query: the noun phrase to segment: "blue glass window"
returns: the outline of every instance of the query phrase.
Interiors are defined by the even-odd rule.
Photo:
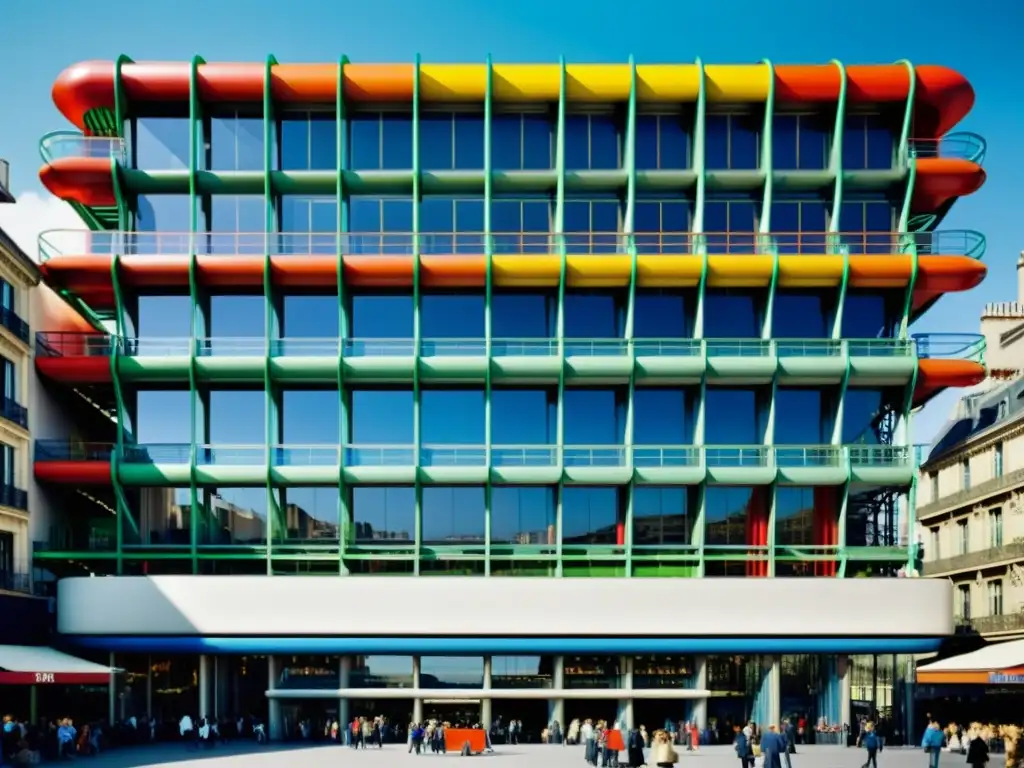
[[[412,445],[414,438],[414,415],[413,394],[411,390],[354,390],[351,399],[350,443],[368,445]]]
[[[325,112],[284,113],[281,119],[279,145],[281,170],[337,170],[337,122],[333,113]]]
[[[338,208],[336,196],[307,197],[295,195],[282,195],[280,199],[279,229],[281,233],[276,236],[276,245],[271,245],[279,254],[327,254],[336,253],[337,247]]]
[[[705,202],[704,219],[704,228],[708,253],[755,253],[756,237],[755,233],[759,230],[758,207],[754,202],[747,200],[724,200],[712,199]]]
[[[495,171],[516,170],[550,170],[553,166],[553,140],[554,132],[550,117],[546,113],[502,114],[495,115],[492,121],[492,166]]]
[[[197,241],[206,247],[208,253],[228,255],[236,254],[253,255],[263,254],[266,250],[266,239],[267,215],[265,198],[261,195],[214,195],[209,198],[210,214],[209,234]]]
[[[189,119],[186,117],[152,118],[139,118],[134,121],[131,143],[134,167],[149,170],[188,170],[190,153]]]
[[[638,289],[635,297],[633,334],[635,339],[679,339],[692,337],[694,314],[696,306],[695,291],[682,289],[661,290],[657,289]],[[645,354],[648,347],[638,344],[637,354]],[[650,354],[660,354],[656,346]]]
[[[615,545],[616,540],[616,524],[620,516],[620,496],[618,488],[600,487],[566,486],[562,495],[562,528],[563,544]]]
[[[485,321],[484,296],[477,294],[424,294],[421,298],[421,332],[423,339],[482,339],[484,335]],[[433,351],[439,354],[445,354],[445,349],[454,349],[449,343],[436,350],[424,350],[425,354]]]
[[[776,392],[776,405],[773,442],[777,445],[818,445],[831,443],[833,415],[827,406],[829,399],[826,393],[819,389],[779,387]]]
[[[211,118],[211,169],[217,171],[263,171],[265,167],[264,146],[264,122],[262,118],[243,117],[237,114]]]
[[[187,233],[192,229],[191,219],[192,201],[188,195],[141,195],[136,198],[134,217],[135,229],[137,233],[151,232],[178,233]],[[158,240],[140,234],[134,238],[138,253],[160,253]]]
[[[551,202],[548,198],[520,200],[521,199],[492,199],[491,210],[491,228],[494,253],[507,254],[544,254],[553,252],[553,246],[549,234],[551,230],[550,216]]]
[[[693,253],[690,233],[692,229],[692,204],[687,200],[652,200],[640,199],[635,203],[633,226],[635,243],[638,252],[642,254],[673,253]]]
[[[636,116],[636,166],[638,170],[676,170],[689,168],[691,164],[690,153],[690,132],[688,127],[692,120],[689,116],[677,115],[644,115]]]
[[[782,170],[819,170],[827,168],[829,164],[829,150],[831,142],[831,129],[826,119],[822,115],[804,114],[799,115],[781,114],[774,117],[772,140],[772,162],[775,169]]]
[[[411,295],[379,295],[357,294],[351,299],[351,333],[354,339],[412,339],[414,335],[414,313]]]
[[[842,203],[840,224],[843,240],[848,246],[853,254],[887,254],[899,251],[899,240],[893,235],[896,212],[892,204],[884,200],[871,200],[867,201],[850,201]]]
[[[885,294],[876,291],[869,293],[851,290],[847,293],[844,304],[841,332],[842,338],[857,339],[868,339],[883,336],[886,328],[895,321],[896,309],[895,305],[900,302],[899,297],[892,294]]]
[[[780,289],[776,294],[773,304],[772,333],[773,338],[795,338],[800,339],[813,338],[822,339],[831,337],[834,314],[833,302],[819,291],[806,291],[790,289]]]
[[[566,339],[605,339],[622,338],[625,310],[623,296],[609,291],[575,291],[565,293],[564,320],[564,335]],[[567,350],[566,354],[572,354],[572,350]]]
[[[711,114],[706,117],[705,152],[705,165],[710,170],[753,170],[759,168],[761,125],[761,119],[755,115],[739,114]]]
[[[410,254],[412,247],[412,200],[404,197],[386,198],[363,196],[352,196],[349,201],[349,233],[343,236],[349,253],[357,254]]]
[[[554,398],[545,390],[494,389],[492,393],[492,444],[497,445],[550,445],[556,443],[557,415],[557,406]]]
[[[619,235],[619,214],[620,204],[617,199],[597,200],[570,200],[565,203],[563,223],[567,249],[571,253],[599,253],[610,254],[624,252],[624,246]]]
[[[633,441],[636,445],[663,446],[689,445],[693,443],[695,410],[693,406],[694,398],[686,389],[667,387],[647,388],[637,387],[634,393],[634,436]]]
[[[619,445],[624,442],[625,408],[624,398],[618,396],[615,390],[607,389],[585,388],[587,389],[567,389],[564,394],[564,440],[566,445],[585,445],[604,446]]]
[[[482,117],[474,114],[452,113],[428,113],[421,116],[420,123],[420,141],[421,165],[426,170],[445,170],[458,169],[477,170],[483,168],[483,150],[484,126]]]
[[[484,202],[479,199],[462,199],[435,197],[423,198],[420,204],[420,253],[431,254],[474,253],[479,254],[485,251],[483,234]]]
[[[808,200],[789,200],[783,199],[772,202],[770,224],[772,233],[780,253],[791,254],[823,254],[829,251],[827,241],[828,219],[831,203],[820,199]]]
[[[496,486],[492,490],[491,508],[492,526],[492,541],[521,545],[525,542],[534,545],[555,545],[556,532],[555,491],[553,487],[522,486]],[[515,657],[497,657],[493,658],[494,670],[494,687],[509,687],[522,684],[517,674],[515,683],[507,680],[503,686],[498,675],[508,674],[508,667],[498,660],[508,660]]]
[[[621,132],[620,122],[615,115],[592,115],[579,114],[567,116],[565,124],[565,164],[567,170],[607,170],[621,168],[621,154],[620,150]]]
[[[738,289],[716,289],[709,289],[705,295],[704,314],[704,336],[710,339],[752,339],[761,337],[764,299],[759,294]],[[730,354],[728,345],[718,354]]]
[[[421,442],[427,444],[437,444],[480,445],[484,443],[485,425],[484,392],[477,389],[448,389],[440,390],[426,389],[421,394],[422,401],[421,414]]]
[[[384,113],[366,113],[354,115],[348,119],[350,163],[353,170],[408,170],[412,168],[412,119],[408,114],[393,112]]]
[[[866,169],[887,170],[893,167],[895,144],[895,133],[892,120],[883,115],[872,115],[855,114],[847,116],[844,123],[843,146],[843,165],[846,170],[859,170]]]
[[[517,292],[495,292],[492,298],[492,332],[494,339],[512,340],[519,339],[540,339],[547,340],[555,337],[557,296],[550,294]],[[516,345],[511,345],[507,350],[507,354],[550,354],[550,348],[546,345],[521,349]]]
[[[764,440],[764,431],[767,420],[767,410],[754,390],[737,388],[713,388],[709,387],[706,392],[705,409],[706,413],[706,428],[705,443],[709,445],[761,445]]]

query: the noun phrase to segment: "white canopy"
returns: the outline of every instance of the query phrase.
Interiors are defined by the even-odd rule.
[[[962,672],[1002,670],[1016,667],[1024,666],[1024,639],[989,645],[978,650],[948,658],[918,667],[918,672]]]
[[[0,669],[10,672],[28,673],[91,674],[102,674],[109,675],[112,671],[110,667],[85,660],[45,646],[0,645]]]

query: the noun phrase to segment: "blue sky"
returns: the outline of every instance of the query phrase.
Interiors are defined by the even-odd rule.
[[[979,194],[959,202],[942,227],[979,229],[988,236],[989,281],[969,294],[948,296],[913,331],[976,332],[980,308],[988,301],[1012,300],[1012,269],[1022,241],[1016,235],[1024,160],[1017,147],[1024,130],[1024,113],[1011,95],[1019,92],[1019,63],[1013,57],[1014,37],[1024,26],[1024,6],[995,0],[914,2],[910,0],[861,0],[853,4],[784,0],[766,4],[732,0],[701,3],[641,0],[626,4],[598,0],[585,4],[523,0],[498,4],[457,0],[420,3],[385,0],[363,3],[297,0],[285,3],[266,0],[203,2],[196,0],[155,0],[119,7],[51,0],[44,15],[33,0],[5,0],[2,12],[8,77],[0,81],[0,100],[6,111],[0,130],[0,153],[12,163],[12,187],[16,194],[39,192],[37,140],[48,131],[68,127],[49,99],[52,83],[63,67],[83,59],[111,59],[124,52],[137,59],[186,59],[197,53],[209,60],[261,60],[271,52],[281,61],[335,60],[342,52],[355,61],[407,61],[417,53],[432,61],[483,61],[487,54],[504,61],[556,61],[561,54],[571,61],[626,61],[631,54],[640,62],[689,61],[699,56],[707,62],[747,62],[767,58],[780,62],[824,62],[836,57],[850,63],[888,62],[908,57],[912,62],[946,64],[966,74],[977,91],[977,106],[958,129],[976,131],[987,138],[989,181]],[[916,421],[916,440],[927,441],[945,418],[953,395],[946,395]]]

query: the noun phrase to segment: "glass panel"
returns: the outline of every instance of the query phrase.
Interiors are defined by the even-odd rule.
[[[553,129],[551,119],[546,115],[524,115],[522,128],[523,134],[522,143],[523,149],[522,168],[526,170],[547,170],[553,168]]]
[[[455,169],[476,170],[484,168],[484,122],[482,116],[467,114],[455,114],[455,131],[454,135],[455,145],[454,165]]]
[[[522,115],[497,115],[492,118],[492,139],[491,143],[492,153],[492,169],[496,171],[515,170],[522,168]],[[499,229],[495,226],[493,231],[513,231]]]
[[[412,168],[412,118],[406,115],[390,114],[384,114],[382,118],[381,131],[381,142],[382,148],[381,167],[386,170],[407,170]]]
[[[349,129],[349,159],[351,170],[372,170],[381,168],[381,117],[379,113],[357,114],[347,118]]]
[[[449,113],[429,113],[420,116],[420,155],[422,168],[426,170],[444,170],[453,168],[453,115]]]
[[[616,169],[620,167],[620,152],[619,141],[620,137],[618,121],[614,116],[596,115],[590,117],[590,169],[603,170]]]
[[[360,544],[401,543],[412,544],[415,533],[415,520],[416,514],[415,493],[412,487],[395,486],[383,487],[357,486],[352,489],[352,516],[355,543]]]

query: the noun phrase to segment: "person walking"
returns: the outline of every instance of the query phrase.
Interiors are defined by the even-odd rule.
[[[867,753],[866,761],[862,768],[878,768],[877,763],[877,753],[883,749],[882,740],[872,722],[867,722],[864,727],[860,740],[861,746],[865,748]]]
[[[925,731],[922,738],[921,746],[928,757],[928,768],[939,768],[939,763],[944,739],[942,730],[937,721],[931,721]]]

